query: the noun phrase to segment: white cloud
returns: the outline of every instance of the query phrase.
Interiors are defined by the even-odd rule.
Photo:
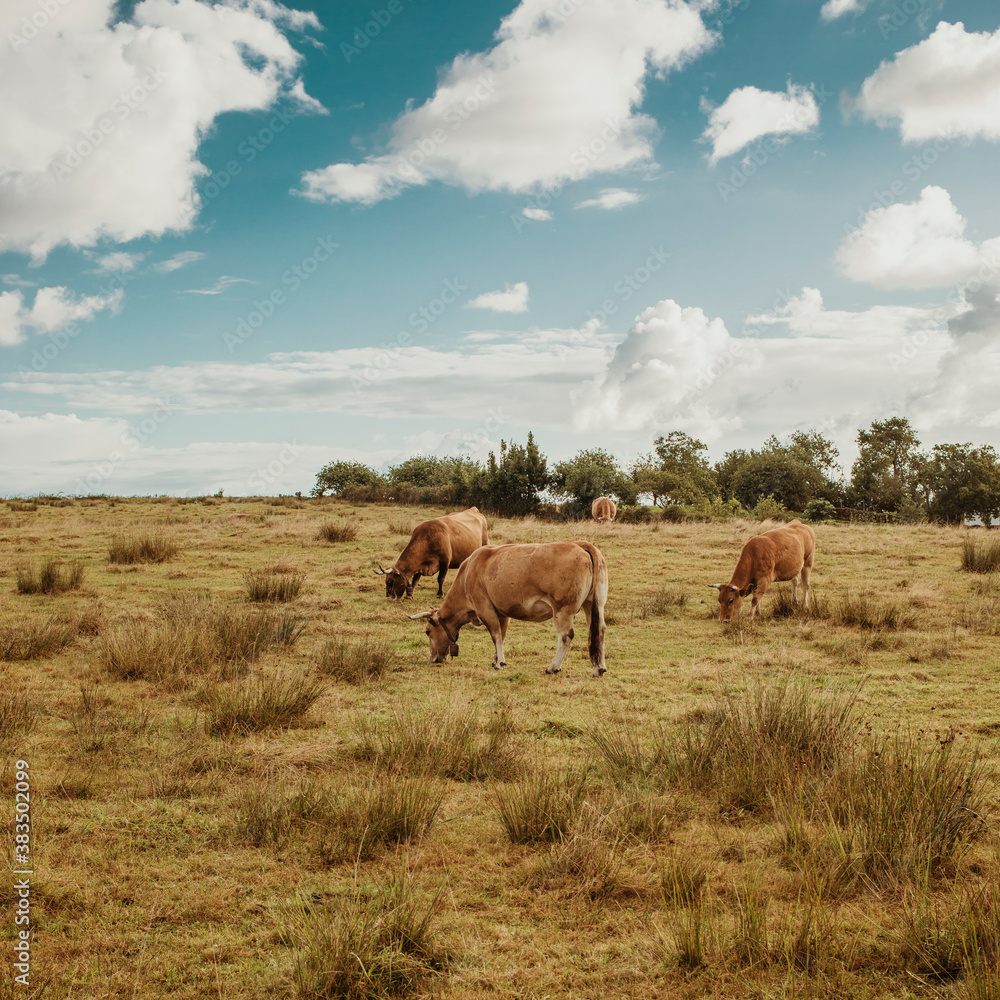
[[[637,192],[620,188],[604,188],[596,197],[585,200],[577,204],[576,208],[582,208],[595,207],[610,210],[635,204],[643,200],[644,196]]]
[[[36,287],[38,282],[23,278],[20,274],[0,274],[0,278],[5,284],[23,287]]]
[[[17,291],[0,293],[0,346],[14,346],[24,341],[26,330],[31,329],[40,334],[51,333],[64,329],[72,323],[88,320],[101,311],[116,313],[119,309],[124,296],[123,290],[119,289],[107,295],[77,297],[62,285],[37,289],[31,309],[24,308],[23,292]]]
[[[528,206],[522,209],[521,215],[533,221],[550,221],[555,217],[551,211],[541,208]]]
[[[821,16],[825,21],[830,21],[847,14],[857,14],[863,12],[870,4],[872,0],[827,0],[821,9]]]
[[[222,293],[232,286],[242,283],[253,283],[248,279],[225,275],[218,278],[211,286],[200,289],[185,289],[181,291],[184,293],[206,295],[217,295]]]
[[[702,23],[698,4],[675,0],[590,0],[553,6],[550,0],[524,0],[501,22],[493,49],[459,56],[442,73],[435,94],[422,105],[406,108],[391,126],[386,152],[359,163],[339,163],[304,174],[302,194],[313,200],[370,204],[398,194],[403,188],[436,180],[475,192],[486,190],[526,191],[600,173],[616,172],[651,163],[656,125],[652,118],[637,111],[644,98],[644,81],[650,70],[662,75],[707,50],[717,39]]]
[[[768,135],[783,136],[808,133],[819,123],[820,115],[815,98],[809,89],[789,82],[786,93],[763,91],[751,85],[733,90],[722,104],[714,109],[703,99],[702,108],[709,116],[709,124],[701,138],[714,144],[709,161],[714,163],[737,152],[758,139]]]
[[[973,139],[980,137],[993,141],[1000,140],[1000,28],[993,32],[967,32],[961,22],[951,24],[941,21],[931,35],[923,41],[896,54],[893,60],[884,62],[864,83],[855,103],[865,117],[883,126],[898,124],[903,140],[910,143],[940,137]]]
[[[144,253],[130,253],[122,251],[108,253],[96,258],[97,273],[130,272],[144,259]]]
[[[854,281],[865,282],[881,288],[919,288],[942,287],[961,283],[970,277],[982,261],[982,250],[964,237],[966,221],[958,212],[945,188],[928,186],[922,190],[919,201],[869,211],[859,229],[847,236],[837,251],[836,258],[841,271]]]
[[[512,285],[508,284],[505,289],[484,293],[476,297],[465,304],[465,308],[476,308],[492,310],[496,312],[515,313],[523,313],[528,310],[529,289],[527,283],[522,281]]]
[[[196,251],[182,251],[169,258],[154,265],[155,269],[161,273],[170,273],[202,259],[206,256],[205,253]]]
[[[0,249],[25,251],[40,260],[56,245],[89,246],[103,238],[122,241],[189,228],[200,206],[194,181],[206,171],[196,157],[199,143],[221,113],[267,109],[282,93],[293,99],[299,57],[281,30],[319,26],[314,14],[288,10],[271,0],[222,0],[211,5],[193,0],[144,0],[136,5],[129,20],[115,23],[116,0],[77,0],[58,7],[51,24],[26,41],[21,35],[24,20],[40,10],[35,0],[7,0],[0,11],[0,32],[10,50],[0,64],[0,132],[5,138],[0,165],[0,213],[4,220]]]

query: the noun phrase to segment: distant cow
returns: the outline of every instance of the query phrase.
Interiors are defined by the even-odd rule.
[[[458,654],[458,633],[464,625],[485,626],[495,643],[494,669],[506,666],[503,642],[510,618],[538,623],[553,617],[558,634],[557,651],[545,673],[558,673],[574,635],[573,620],[582,607],[587,621],[590,660],[594,665],[593,676],[599,677],[606,673],[604,654],[605,617],[604,610],[608,589],[607,565],[603,555],[593,544],[582,540],[532,544],[486,545],[476,550],[460,567],[452,587],[439,608],[407,617],[427,620],[431,662],[440,663]]]
[[[598,523],[612,522],[615,520],[617,509],[615,502],[607,497],[599,497],[592,502],[592,516]]]
[[[437,596],[442,596],[444,580],[449,568],[457,568],[470,554],[488,541],[486,519],[475,506],[464,511],[421,522],[413,531],[407,545],[392,567],[387,570],[379,566],[375,573],[386,577],[386,596],[390,598],[412,597],[414,587],[420,577],[437,574],[438,582]]]
[[[752,594],[751,620],[756,613],[761,599],[772,582],[791,581],[793,604],[796,600],[796,580],[800,577],[803,590],[803,607],[808,607],[809,578],[814,563],[815,535],[813,529],[796,519],[783,526],[752,537],[745,543],[730,583],[710,585],[719,589],[720,621],[728,621],[739,612],[744,597]]]

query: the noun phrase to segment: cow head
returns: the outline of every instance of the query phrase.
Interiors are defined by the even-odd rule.
[[[720,621],[727,622],[740,613],[743,598],[751,594],[754,588],[752,584],[741,590],[732,584],[714,584],[709,586],[717,589],[720,608]]]
[[[398,599],[404,596],[412,596],[412,586],[408,586],[405,576],[394,567],[386,571],[380,564],[379,569],[374,571],[378,575],[383,575],[385,578],[386,592],[386,597],[392,599]]]
[[[425,633],[428,637],[430,645],[430,660],[434,663],[445,663],[449,656],[458,658],[459,648],[457,641],[458,631],[452,632],[438,617],[437,608],[430,611],[406,616],[413,620],[421,619],[426,621]]]

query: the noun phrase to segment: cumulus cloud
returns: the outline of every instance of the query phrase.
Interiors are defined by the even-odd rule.
[[[145,255],[141,253],[133,253],[117,251],[95,257],[96,273],[128,272],[133,271],[143,260]]]
[[[855,281],[866,282],[881,288],[927,288],[954,285],[966,281],[980,265],[990,245],[978,246],[965,238],[966,220],[959,214],[946,190],[935,185],[923,188],[918,202],[892,205],[884,209],[874,209],[867,214],[860,228],[846,237],[837,251],[836,260],[843,274]]]
[[[163,273],[170,273],[202,259],[206,256],[203,252],[193,251],[182,251],[169,258],[154,265],[156,271]]]
[[[863,84],[855,105],[865,117],[883,126],[898,124],[904,142],[914,142],[939,137],[1000,140],[1000,28],[993,32],[967,32],[961,22],[953,24],[941,21],[931,35],[923,41],[896,54],[892,60],[885,61]]]
[[[605,188],[596,197],[582,201],[575,207],[582,208],[595,207],[608,210],[619,208],[638,203],[645,197],[637,192],[620,188]]]
[[[0,162],[0,214],[4,221],[0,250],[24,251],[41,260],[56,245],[88,246],[105,237],[119,242],[189,228],[200,206],[194,181],[206,171],[197,158],[198,144],[221,113],[267,109],[282,93],[295,100],[299,58],[283,31],[319,26],[314,14],[286,9],[272,0],[222,0],[211,5],[193,0],[141,0],[127,21],[114,21],[119,5],[112,0],[76,0],[71,4],[59,4],[50,24],[29,39],[23,37],[23,23],[40,9],[34,0],[10,0],[0,7],[0,33],[11,50],[0,63],[0,130],[5,143]]]
[[[872,0],[827,0],[821,9],[821,16],[825,21],[830,21],[847,14],[857,14],[863,12],[869,5]]]
[[[316,201],[372,203],[398,194],[404,187],[438,181],[476,192],[486,190],[524,191],[651,163],[656,126],[652,118],[638,111],[644,97],[644,81],[651,71],[661,76],[707,50],[717,38],[701,21],[698,4],[675,0],[573,0],[554,8],[550,0],[523,0],[500,24],[494,46],[486,51],[459,55],[443,72],[434,95],[423,104],[405,109],[391,126],[386,151],[357,163],[339,163],[304,174],[302,194]]]
[[[528,206],[522,209],[521,215],[533,221],[550,221],[555,217],[551,211],[541,208]]]
[[[125,293],[120,289],[106,295],[76,296],[64,286],[38,288],[31,308],[25,308],[23,292],[17,291],[0,293],[0,346],[13,346],[23,342],[27,329],[40,334],[57,332],[66,328],[72,323],[88,320],[101,311],[118,312]]]
[[[527,283],[522,281],[512,285],[508,284],[505,289],[484,293],[474,298],[465,304],[465,308],[477,308],[508,313],[522,313],[528,310],[529,289]]]
[[[714,109],[704,98],[701,107],[709,116],[709,123],[701,138],[714,144],[710,159],[714,163],[737,152],[758,139],[768,135],[783,136],[808,133],[819,123],[820,115],[816,100],[809,88],[789,83],[786,93],[763,91],[751,85],[733,90],[722,104]]]

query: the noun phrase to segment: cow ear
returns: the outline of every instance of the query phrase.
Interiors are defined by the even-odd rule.
[[[740,597],[747,597],[752,593],[754,589],[754,585],[751,585],[739,591]]]
[[[459,655],[459,645],[456,643],[452,643],[450,647],[450,656],[453,658],[457,658]]]

